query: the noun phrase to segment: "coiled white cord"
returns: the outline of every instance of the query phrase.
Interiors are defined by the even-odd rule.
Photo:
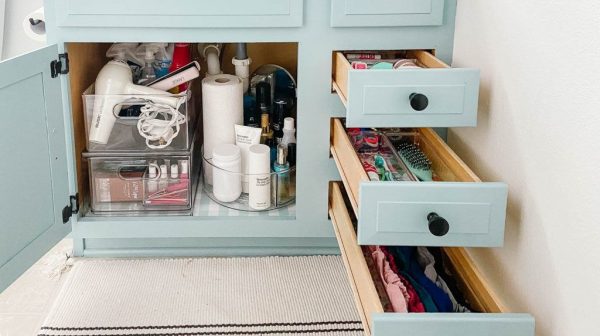
[[[161,149],[169,146],[179,133],[181,125],[187,122],[186,116],[179,111],[179,106],[186,100],[184,96],[175,108],[169,105],[156,103],[149,101],[141,108],[141,112],[138,120],[137,127],[139,134],[146,139],[146,145],[152,149]]]

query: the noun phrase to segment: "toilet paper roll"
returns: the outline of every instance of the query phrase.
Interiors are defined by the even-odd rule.
[[[27,37],[35,41],[42,42],[46,42],[46,36],[45,21],[44,8],[42,7],[25,16],[22,23],[23,29]],[[37,25],[31,25],[30,18],[36,21],[40,21]]]
[[[243,126],[243,87],[241,79],[232,75],[222,74],[203,79],[202,83],[203,113],[203,132],[204,138],[203,151],[205,158],[209,159],[215,147],[222,144],[235,144],[235,134],[234,125],[238,124]],[[212,171],[206,171],[205,174],[209,184],[212,184]]]

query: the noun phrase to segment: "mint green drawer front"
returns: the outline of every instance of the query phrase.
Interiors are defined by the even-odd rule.
[[[359,199],[358,242],[363,245],[448,246],[489,247],[496,247],[503,245],[507,196],[507,185],[503,183],[466,183],[444,182],[364,182],[360,186]],[[438,221],[430,225],[428,217],[431,213],[439,215]],[[441,229],[447,233],[437,232]],[[432,220],[437,218],[432,216]]]
[[[476,126],[479,89],[479,69],[460,69],[448,68],[446,69],[413,69],[391,70],[350,70],[348,78],[347,126],[352,127],[447,127]],[[412,94],[421,94],[428,98],[426,108],[417,111],[411,104],[411,98]]]
[[[407,26],[438,26],[443,24],[444,10],[444,0],[341,0],[332,0],[331,27],[384,27]]]
[[[374,326],[372,336],[395,336],[399,335],[424,336],[535,336],[535,322],[533,316],[526,314],[499,314],[459,313],[411,314],[401,314],[386,313],[373,315]]]
[[[265,27],[297,27],[302,26],[303,16],[303,0],[221,0],[217,1],[209,0],[179,0],[171,3],[160,0],[109,0],[98,1],[94,0],[58,0],[55,2],[57,17],[57,26],[62,27],[131,27],[142,28],[147,27],[162,28],[242,28]]]

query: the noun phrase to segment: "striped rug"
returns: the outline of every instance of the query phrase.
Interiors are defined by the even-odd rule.
[[[39,336],[144,335],[274,335],[357,336],[363,334],[363,329],[357,312],[341,258],[337,256],[309,256],[304,257],[199,258],[179,259],[86,259],[77,261],[59,295],[51,312],[39,332]]]

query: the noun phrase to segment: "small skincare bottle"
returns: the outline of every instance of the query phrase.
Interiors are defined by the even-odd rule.
[[[158,166],[155,165],[157,164],[150,164],[148,169],[149,169],[147,185],[149,194],[150,193],[155,193],[158,189],[158,183],[157,178]]]
[[[171,173],[170,175],[171,179],[175,181],[176,180],[179,178],[179,169],[178,164],[172,164],[171,167]]]
[[[281,142],[287,150],[287,146],[291,143],[296,143],[295,132],[294,122],[294,118],[288,117],[284,119],[283,137]]]
[[[259,128],[260,126],[260,114],[258,110],[254,105],[247,110],[247,114],[245,117],[245,125],[251,127]]]
[[[260,113],[263,114],[265,113],[270,114],[271,112],[271,85],[266,82],[261,82],[256,85],[255,91],[256,89],[256,102],[257,106],[260,110]]]
[[[270,149],[270,162],[272,167],[274,166],[277,160],[277,146],[274,139],[267,139],[266,143],[265,143]]]
[[[180,178],[182,179],[186,179],[186,181],[189,177],[189,165],[188,160],[180,160],[179,163],[181,167],[180,174]]]
[[[283,99],[277,99],[274,103],[274,107],[272,124],[272,128],[274,132],[274,136],[277,142],[277,144],[281,143],[283,136],[284,118],[285,120],[287,109],[287,101]]]
[[[270,149],[268,146],[261,144],[251,145],[249,149],[248,163],[249,183],[249,208],[256,210],[267,210],[271,205],[271,188]]]
[[[276,205],[280,205],[289,201],[290,198],[289,193],[290,177],[289,170],[290,166],[286,159],[286,147],[280,144],[277,148],[277,160],[274,165],[274,169],[275,173],[276,181],[275,195],[276,199]]]
[[[159,189],[161,190],[165,190],[168,186],[168,177],[169,177],[167,165],[165,164],[161,164],[160,166]]]
[[[291,168],[292,167],[296,167],[296,158],[297,148],[296,143],[291,143],[288,145],[287,158],[288,162]],[[294,168],[290,173],[289,194],[290,198],[295,198],[296,194],[296,171]]]

